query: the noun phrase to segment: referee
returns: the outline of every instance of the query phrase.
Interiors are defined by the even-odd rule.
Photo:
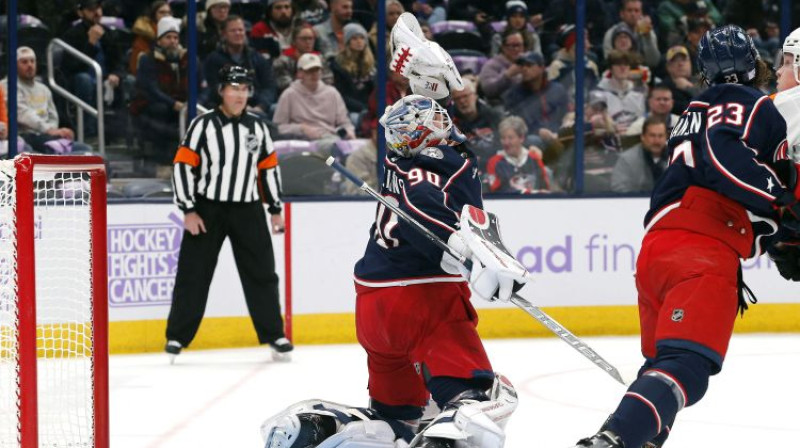
[[[176,205],[184,212],[184,230],[166,333],[167,343],[165,350],[173,360],[195,337],[205,311],[210,285],[224,239],[229,236],[249,312],[260,343],[271,345],[277,359],[286,359],[294,347],[284,335],[273,249],[261,200],[267,200],[273,234],[282,233],[284,229],[280,199],[281,187],[278,160],[267,127],[255,116],[245,111],[253,83],[252,75],[241,66],[225,66],[219,73],[219,92],[223,102],[218,108],[195,118],[192,122],[175,156],[173,179]]]

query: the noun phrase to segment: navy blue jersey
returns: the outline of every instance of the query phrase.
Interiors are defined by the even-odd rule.
[[[692,186],[708,189],[735,201],[747,210],[755,234],[753,256],[762,253],[778,230],[778,215],[774,201],[786,192],[786,187],[775,171],[775,162],[786,157],[786,123],[771,100],[756,89],[735,84],[723,84],[710,87],[691,102],[672,131],[668,144],[670,163],[665,173],[655,187],[651,199],[651,205],[645,219],[645,226],[649,227],[679,204],[687,189]]]
[[[487,164],[486,171],[487,184],[491,193],[516,193],[529,194],[550,189],[549,177],[544,164],[536,152],[528,151],[520,166],[504,153],[497,154],[491,158]]]
[[[466,203],[482,209],[481,185],[473,155],[450,146],[439,146],[425,149],[412,158],[386,157],[384,164],[384,179],[380,193],[446,242],[457,228],[462,208]],[[404,222],[382,204],[377,205],[375,222],[370,229],[370,238],[364,255],[355,265],[355,278],[358,283],[368,286],[391,286],[448,281],[464,281],[460,276],[448,274],[440,267],[443,251],[410,225]]]

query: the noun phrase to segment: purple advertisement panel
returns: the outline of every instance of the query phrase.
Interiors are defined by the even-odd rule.
[[[111,307],[162,306],[170,305],[183,229],[183,220],[176,213],[170,213],[162,224],[108,225],[108,257],[109,303]]]

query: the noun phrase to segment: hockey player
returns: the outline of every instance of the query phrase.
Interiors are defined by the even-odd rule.
[[[800,145],[800,89],[795,88],[800,84],[800,27],[788,35],[784,42],[782,58],[780,60],[780,65],[777,69],[777,93],[774,98],[775,104],[787,122],[787,128],[788,132],[787,139],[790,149],[794,149],[794,145]]]
[[[318,400],[302,401],[266,421],[261,430],[268,448],[379,448],[388,447],[461,448],[501,448],[504,444],[504,426],[518,404],[515,390],[509,381],[493,371],[476,329],[477,315],[471,303],[467,278],[475,294],[483,299],[509,301],[512,291],[528,281],[528,274],[516,260],[497,258],[476,235],[469,233],[470,219],[486,226],[475,156],[460,145],[465,138],[453,125],[447,112],[437,101],[446,102],[452,90],[463,89],[463,82],[449,55],[438,44],[426,40],[414,15],[402,14],[391,34],[393,56],[390,68],[408,78],[414,95],[406,96],[387,108],[380,121],[385,130],[387,153],[383,183],[379,192],[461,254],[460,259],[472,259],[472,272],[380,203],[364,256],[355,266],[357,336],[368,355],[370,408],[355,408]],[[421,429],[420,421],[430,397],[442,411]]]
[[[430,394],[437,405],[452,415],[455,409],[468,420],[483,413],[465,404],[490,400],[485,392],[492,384],[494,374],[476,330],[477,314],[469,301],[470,293],[457,262],[380,204],[364,257],[356,265],[356,324],[359,341],[368,354],[370,404],[381,416],[414,423],[419,419]],[[471,250],[464,226],[459,227],[460,213],[466,204],[482,209],[481,187],[474,155],[461,150],[459,134],[453,129],[447,112],[430,98],[412,95],[396,102],[380,121],[385,128],[389,156],[384,160],[385,170],[381,193],[462,254]],[[516,275],[498,272],[492,259],[474,261],[475,266],[485,266],[488,282],[465,273],[472,280],[473,292],[483,299],[492,300],[505,275],[518,282],[527,281],[524,270]],[[438,427],[436,419],[423,434],[431,440],[419,446],[452,447],[454,440],[485,436],[480,434],[460,434],[458,430]],[[494,442],[464,446],[503,446],[501,432]],[[509,300],[511,291],[501,289],[500,300]]]
[[[787,36],[784,42],[782,55],[778,60],[780,65],[777,69],[777,94],[773,95],[775,105],[786,121],[787,125],[787,146],[788,158],[792,159],[795,163],[800,162],[800,88],[797,88],[800,83],[800,27]],[[785,228],[778,242],[768,248],[769,255],[775,264],[781,275],[788,280],[800,281],[800,235],[800,223],[792,221],[793,215],[787,215],[784,219],[784,227],[792,227],[791,231]]]
[[[524,284],[528,278],[523,266],[510,270],[480,248],[482,242],[469,233],[469,218],[486,224],[475,157],[458,144],[464,139],[453,127],[446,110],[431,98],[411,94],[388,108],[380,122],[384,126],[388,151],[380,193],[472,262],[473,272],[466,272],[466,268],[382,204],[378,205],[364,256],[355,265],[357,337],[368,356],[370,409],[351,411],[329,404],[304,402],[265,423],[264,432],[268,448],[291,446],[331,446],[325,437],[339,437],[357,413],[361,422],[378,419],[393,427],[394,438],[377,447],[406,446],[432,448],[500,448],[505,442],[503,427],[516,406],[516,395],[510,383],[493,371],[476,330],[477,315],[470,301],[469,277],[474,294],[486,300],[509,300],[513,283]],[[418,434],[419,423],[430,397],[442,411]],[[320,445],[286,445],[284,441],[311,438],[327,441]],[[362,429],[348,429],[354,446],[374,446],[361,443]],[[308,415],[315,408],[331,414]],[[466,204],[469,213],[461,213]]]
[[[646,233],[638,260],[636,282],[639,298],[642,352],[646,360],[636,380],[598,433],[579,442],[577,447],[606,448],[660,447],[666,440],[678,411],[701,400],[708,387],[709,377],[721,371],[737,312],[746,308],[740,258],[757,257],[778,238],[781,215],[797,208],[793,180],[794,164],[786,159],[786,124],[773,103],[757,89],[767,78],[768,69],[758,55],[750,37],[740,27],[728,25],[707,32],[700,41],[698,52],[699,69],[709,88],[692,101],[673,130],[669,141],[670,165],[653,191],[650,209],[645,218]]]

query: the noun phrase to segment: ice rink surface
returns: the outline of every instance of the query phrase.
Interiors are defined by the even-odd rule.
[[[367,403],[365,355],[358,345],[297,346],[291,363],[274,363],[267,348],[202,351],[187,350],[170,366],[166,354],[116,355],[110,359],[111,440],[113,448],[144,448],[167,447],[185,448],[262,447],[258,428],[266,418],[297,401],[314,397],[361,407]],[[704,401],[681,412],[666,448],[727,447],[735,448],[800,446],[800,379],[800,335],[736,335],[733,339],[723,372],[713,378]],[[484,342],[495,370],[506,375],[516,386],[521,401],[507,428],[507,448],[571,448],[579,438],[594,433],[617,403],[625,388],[560,340],[549,339],[489,340]],[[637,337],[607,337],[584,339],[628,378],[633,378],[641,362]]]

